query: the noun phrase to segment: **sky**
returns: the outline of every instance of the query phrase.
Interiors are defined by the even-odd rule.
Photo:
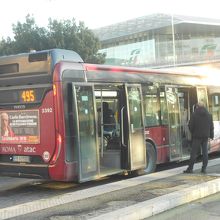
[[[13,38],[12,24],[16,24],[18,21],[23,23],[27,14],[29,14],[35,18],[36,24],[40,27],[47,27],[49,18],[60,20],[76,18],[76,22],[83,21],[88,28],[93,29],[139,17],[140,17],[156,13],[175,14],[180,15],[186,15],[200,17],[215,18],[220,19],[220,0],[1,0],[0,27],[0,38],[9,36]]]

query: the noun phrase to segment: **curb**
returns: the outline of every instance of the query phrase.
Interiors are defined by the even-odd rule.
[[[200,184],[181,190],[168,194],[143,202],[118,210],[91,218],[88,219],[92,220],[104,220],[102,219],[109,220],[137,220],[147,218],[165,211],[187,203],[203,198],[216,193],[220,191],[220,178],[213,180]]]

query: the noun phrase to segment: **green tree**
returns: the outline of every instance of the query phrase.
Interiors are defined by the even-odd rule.
[[[97,37],[93,33],[93,32],[86,27],[83,22],[79,22],[79,25],[76,24],[75,19],[69,20],[65,20],[61,21],[49,19],[49,23],[47,28],[39,27],[35,24],[35,19],[28,14],[24,23],[19,22],[15,25],[14,23],[13,27],[14,39],[9,38],[0,40],[0,55],[6,55],[27,52],[32,49],[37,50],[42,50],[56,48],[66,49],[73,50],[81,55],[84,62],[97,63],[103,63],[106,57],[102,54],[99,54],[98,51],[100,48],[100,43]]]
[[[5,39],[2,39],[0,42],[0,55],[5,55],[14,54],[15,48],[14,50],[15,45],[14,41],[10,40],[12,39],[8,37],[5,41]]]

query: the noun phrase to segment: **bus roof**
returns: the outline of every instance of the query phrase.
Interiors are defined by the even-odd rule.
[[[28,53],[23,53],[15,55],[4,56],[0,57],[0,74],[21,73],[31,73],[35,72],[40,73],[51,73],[51,72],[56,64],[62,60],[75,62],[79,63],[83,62],[82,58],[75,52],[70,50],[58,49],[49,49],[51,50],[36,51]]]
[[[101,71],[120,72],[134,73],[143,74],[165,74],[181,76],[190,76],[203,77],[207,75],[203,74],[200,74],[199,71],[192,71],[192,69],[181,69],[181,70],[176,68],[162,69],[156,69],[131,67],[115,66],[108,65],[92,64],[88,64],[86,63],[84,64],[87,71]]]
[[[85,71],[85,76],[88,82],[98,82],[129,83],[148,83],[171,84],[194,85],[205,85],[205,77],[198,74],[193,73],[189,72],[183,73],[176,71],[170,72],[172,71],[164,70],[148,69],[136,68],[116,66],[101,65],[95,64],[83,64]],[[69,74],[63,74],[67,77],[70,77],[74,75],[74,73],[71,74],[71,70],[69,70]],[[84,76],[82,73],[82,77]]]

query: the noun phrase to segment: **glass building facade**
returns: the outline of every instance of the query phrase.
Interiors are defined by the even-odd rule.
[[[173,16],[162,14],[155,14],[119,23],[94,30],[95,35],[100,39],[102,47],[100,52],[106,54],[106,64],[117,65],[143,67],[157,67],[168,66],[214,60],[219,60],[220,56],[220,20],[212,19],[183,16]]]

